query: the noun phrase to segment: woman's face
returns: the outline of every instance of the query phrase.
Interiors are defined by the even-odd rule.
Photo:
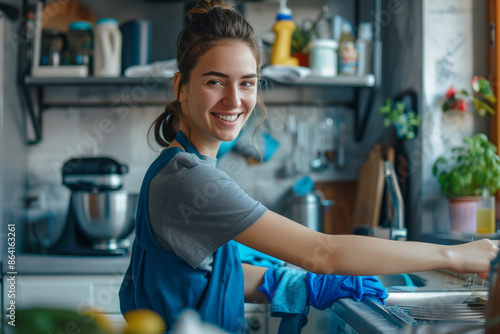
[[[235,139],[255,106],[257,97],[257,63],[251,50],[246,44],[239,42],[229,42],[212,47],[209,51],[199,58],[197,65],[192,70],[188,83],[181,88],[179,100],[190,127],[190,139],[202,154],[215,156],[221,141],[230,141]]]

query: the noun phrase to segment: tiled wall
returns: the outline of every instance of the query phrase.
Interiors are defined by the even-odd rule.
[[[269,106],[267,119],[258,134],[269,133],[277,142],[279,147],[270,159],[257,165],[249,163],[245,155],[234,150],[221,157],[218,162],[218,167],[229,175],[249,194],[271,208],[279,211],[282,198],[298,178],[309,174],[314,180],[355,179],[360,165],[364,159],[365,144],[355,143],[352,134],[352,112],[346,109],[326,108],[307,106],[294,107],[286,106]],[[124,189],[135,193],[139,191],[143,176],[149,165],[158,155],[159,149],[150,137],[149,145],[146,136],[149,127],[162,108],[135,108],[125,119],[121,119],[110,110],[93,108],[77,109],[50,109],[45,112],[43,126],[44,137],[40,144],[29,148],[28,163],[30,196],[42,195],[50,212],[60,222],[66,213],[70,192],[61,182],[61,166],[68,159],[77,156],[109,156],[129,166],[129,172],[124,178]],[[346,145],[347,151],[346,165],[341,169],[333,162],[329,162],[325,169],[317,172],[309,171],[309,165],[314,153],[310,150],[301,153],[298,159],[306,164],[296,173],[286,173],[284,169],[294,153],[293,140],[294,134],[287,132],[286,119],[289,114],[295,115],[296,121],[308,123],[310,137],[314,125],[325,116],[334,119],[336,130],[344,121],[348,136]],[[249,140],[255,124],[250,122],[245,129],[243,140]],[[33,218],[38,219],[43,212],[33,211]],[[99,125],[106,121],[106,129]],[[259,144],[259,148],[265,149]]]

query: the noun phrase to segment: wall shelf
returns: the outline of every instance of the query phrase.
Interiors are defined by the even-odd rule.
[[[315,85],[321,85],[333,87],[365,87],[367,88],[375,86],[375,76],[372,74],[361,76],[354,76],[340,75],[333,77],[328,77],[310,76],[298,81],[292,81],[281,80],[277,78],[271,78],[271,80],[275,81],[281,84],[290,85],[304,85],[308,86]]]
[[[68,85],[77,86],[86,86],[90,85],[95,86],[121,85],[125,86],[132,85],[142,85],[150,83],[161,84],[166,84],[171,78],[149,76],[147,77],[115,77],[111,78],[97,77],[73,78],[39,78],[26,76],[24,83],[28,86],[64,86]],[[293,82],[282,80],[275,78],[265,78],[281,84],[299,86],[322,85],[334,87],[375,87],[375,76],[372,74],[361,76],[343,76],[341,75],[333,77],[317,77],[313,76],[307,77],[302,80]]]
[[[152,76],[140,77],[128,77],[106,78],[93,77],[77,78],[39,78],[28,76],[21,76],[20,84],[26,103],[26,107],[32,130],[32,138],[28,138],[28,143],[38,143],[42,137],[42,117],[44,108],[57,107],[114,107],[118,105],[124,105],[129,107],[150,106],[159,106],[165,104],[168,100],[173,98],[173,80],[169,78]],[[340,75],[333,77],[319,77],[311,76],[299,81],[291,82],[277,78],[264,77],[262,81],[263,86],[262,96],[265,103],[269,105],[278,104],[290,104],[341,105],[346,106],[354,110],[355,141],[361,142],[373,108],[373,102],[379,90],[381,78],[382,43],[380,37],[380,15],[382,11],[381,0],[373,0],[374,15],[373,20],[374,34],[372,60],[373,74],[361,76],[352,76]],[[360,22],[359,11],[361,0],[356,0],[354,5],[356,16],[355,25]]]
[[[37,78],[26,75],[24,83],[28,86],[65,86],[69,85],[74,86],[108,86],[115,85],[122,86],[145,85],[154,83],[155,84],[161,84],[165,85],[170,78],[149,76],[147,77],[115,77],[111,78],[97,77],[73,78]]]

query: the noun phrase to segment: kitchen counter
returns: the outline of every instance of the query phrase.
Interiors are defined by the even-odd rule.
[[[500,239],[500,233],[483,234],[467,233],[431,233],[427,234],[422,234],[418,241],[433,243],[448,245],[452,245],[461,244],[469,242],[473,240],[477,240],[487,238],[494,240]]]
[[[484,305],[477,298],[488,299],[488,283],[472,275],[459,275],[443,271],[429,271],[411,274],[407,277],[417,284],[404,285],[398,275],[378,276],[388,289],[389,297],[386,301],[386,305],[381,305],[370,297],[365,298],[360,303],[350,298],[343,298],[336,301],[325,313],[334,332],[359,333],[435,333],[446,333],[460,329],[466,329],[468,333],[484,333]]]
[[[108,256],[82,256],[60,255],[52,255],[44,254],[40,255],[34,254],[21,254],[16,257],[16,271],[18,275],[55,274],[124,274],[129,265],[130,255]],[[10,271],[8,265],[5,261],[2,268],[3,275]]]

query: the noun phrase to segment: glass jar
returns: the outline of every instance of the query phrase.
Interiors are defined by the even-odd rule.
[[[309,60],[313,75],[317,76],[328,77],[332,77],[337,75],[337,48],[338,44],[335,40],[327,39],[317,39],[310,43],[310,58]]]
[[[484,195],[479,197],[477,203],[476,215],[477,219],[476,223],[477,229],[476,233],[496,233],[495,206],[495,196]]]
[[[70,24],[67,33],[67,40],[68,46],[64,65],[85,65],[92,69],[93,45],[92,23],[85,21],[77,21]]]

